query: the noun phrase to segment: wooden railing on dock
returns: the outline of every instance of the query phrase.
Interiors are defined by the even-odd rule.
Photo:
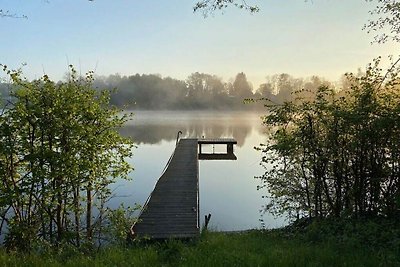
[[[234,155],[233,146],[235,144],[238,142],[234,139],[228,138],[210,139],[206,139],[202,138],[204,139],[198,139],[199,152],[198,159],[201,160],[235,160],[238,158]],[[227,146],[226,153],[203,153],[202,146],[203,145],[225,145]]]

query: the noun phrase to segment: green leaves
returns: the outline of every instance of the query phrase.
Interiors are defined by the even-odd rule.
[[[396,216],[400,210],[397,200],[400,193],[400,115],[400,97],[398,79],[399,68],[394,64],[385,74],[380,67],[378,59],[368,66],[365,76],[358,77],[348,73],[347,78],[351,88],[337,92],[326,86],[320,87],[313,98],[297,98],[293,101],[271,107],[269,114],[264,117],[263,122],[269,129],[270,144],[262,147],[263,153],[263,163],[267,171],[261,178],[272,197],[272,202],[267,206],[273,211],[279,214],[286,214],[293,217],[304,216],[314,217],[375,215]]]
[[[98,223],[92,220],[92,210],[97,203],[104,203],[110,196],[109,185],[118,177],[124,178],[132,169],[125,159],[131,156],[132,141],[119,135],[116,130],[128,120],[129,116],[118,116],[119,110],[109,106],[109,93],[99,93],[91,87],[94,72],[90,72],[83,78],[79,77],[71,65],[69,81],[55,84],[46,74],[40,79],[30,82],[22,79],[20,71],[10,71],[9,75],[15,86],[12,96],[15,100],[12,106],[2,115],[0,123],[0,162],[3,179],[0,189],[2,208],[12,207],[13,211],[3,218],[14,222],[9,225],[8,235],[12,235],[24,225],[32,230],[28,235],[23,234],[8,238],[15,247],[29,247],[29,243],[40,237],[54,244],[66,241],[79,246],[82,238],[81,232],[85,229],[89,232],[86,238],[91,239],[94,231],[101,228]],[[86,214],[86,225],[80,222]],[[8,73],[8,69],[4,65],[4,71]]]

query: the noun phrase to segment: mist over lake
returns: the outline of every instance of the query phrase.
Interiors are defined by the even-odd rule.
[[[266,227],[270,228],[282,226],[285,221],[281,218],[275,219],[271,215],[260,212],[267,200],[261,196],[266,192],[257,191],[257,186],[261,182],[253,177],[264,174],[263,168],[259,165],[261,158],[261,154],[253,148],[264,141],[263,129],[260,117],[262,113],[246,112],[181,111],[135,111],[134,118],[120,132],[125,136],[131,137],[138,146],[134,151],[134,155],[130,162],[136,168],[130,175],[131,181],[119,181],[113,186],[115,196],[110,202],[110,206],[116,207],[122,202],[126,205],[138,204],[143,205],[153,189],[167,162],[174,150],[178,131],[182,131],[181,138],[225,138],[232,137],[236,139],[238,143],[234,148],[234,152],[238,159],[234,161],[219,160],[213,161],[199,161],[200,216],[202,225],[204,221],[204,216],[211,213],[209,228],[222,231],[241,230],[263,227],[259,219],[263,219]],[[205,152],[218,151],[225,148],[217,146],[204,146]]]

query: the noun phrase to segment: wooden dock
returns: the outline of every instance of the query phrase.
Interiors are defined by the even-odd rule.
[[[144,238],[160,239],[171,238],[191,238],[196,237],[200,234],[199,219],[199,198],[197,144],[197,139],[181,139],[178,144],[167,168],[160,178],[148,201],[139,217],[139,222],[134,225],[131,229],[135,237]]]
[[[231,154],[236,158],[233,154],[233,144],[237,142],[232,139],[181,139],[177,145],[164,173],[162,174],[155,187],[144,206],[136,224],[131,227],[131,237],[136,238],[163,239],[176,238],[193,238],[198,237],[200,233],[199,200],[199,176],[198,163],[201,153],[198,153],[198,145],[201,152],[201,144],[227,144],[227,150],[232,153],[222,154],[217,154],[217,158],[208,158],[211,159],[222,159],[218,156]]]

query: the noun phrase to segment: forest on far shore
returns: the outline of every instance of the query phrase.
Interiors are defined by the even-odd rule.
[[[137,74],[129,76],[122,76],[118,74],[106,76],[97,76],[93,83],[93,87],[98,90],[112,90],[110,104],[126,109],[137,110],[196,110],[201,109],[224,110],[262,110],[263,106],[261,103],[249,105],[243,105],[244,99],[253,99],[266,98],[276,104],[280,104],[291,99],[293,93],[300,90],[315,92],[321,85],[332,86],[331,82],[317,76],[312,76],[308,78],[297,78],[285,73],[267,76],[265,82],[256,88],[249,82],[245,73],[241,72],[237,74],[235,78],[227,82],[216,75],[196,72],[190,75],[186,80],[181,80],[169,77],[163,77],[157,74]],[[0,94],[3,99],[7,99],[12,88],[6,81],[0,84]]]

